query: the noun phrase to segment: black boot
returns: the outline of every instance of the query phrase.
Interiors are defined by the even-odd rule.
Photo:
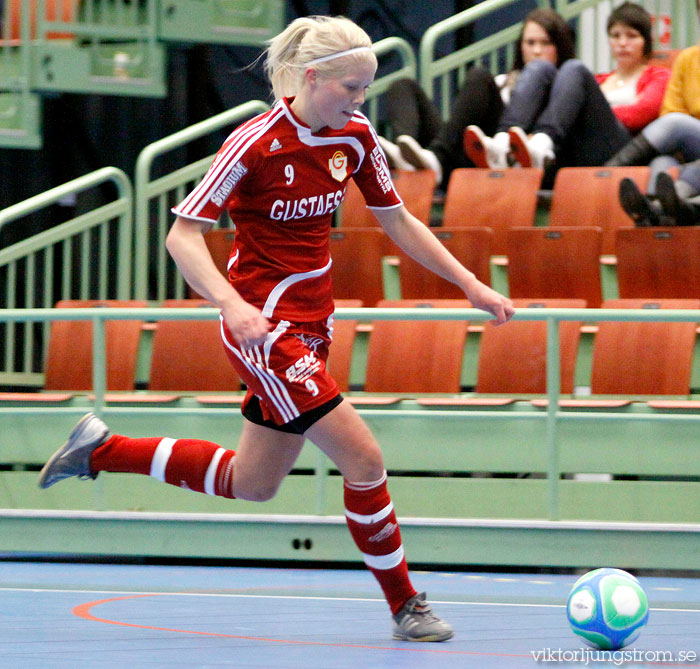
[[[676,220],[676,225],[683,226],[692,226],[700,223],[700,212],[696,206],[679,197],[676,191],[674,182],[672,178],[668,173],[662,172],[657,176],[656,183],[656,194],[665,215]]]
[[[662,224],[659,214],[655,210],[652,203],[639,189],[635,182],[631,179],[627,178],[623,178],[620,182],[619,189],[619,200],[621,205],[624,210],[632,219],[637,227],[658,226]]]
[[[643,135],[639,134],[624,146],[604,164],[608,167],[625,166],[646,165],[660,153]]]

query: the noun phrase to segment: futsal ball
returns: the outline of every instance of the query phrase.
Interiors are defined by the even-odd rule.
[[[648,620],[649,612],[647,597],[638,580],[626,571],[610,568],[601,568],[589,572],[576,581],[569,595],[567,606],[567,616],[573,631],[592,647],[604,650],[616,650],[628,645],[637,639]]]

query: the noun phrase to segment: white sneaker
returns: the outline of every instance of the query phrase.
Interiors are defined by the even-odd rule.
[[[507,133],[498,133],[493,138],[486,136],[482,130],[476,125],[471,125],[466,128],[463,142],[465,152],[472,162],[478,167],[492,169],[504,169],[508,167],[508,155],[510,151],[510,141]]]
[[[417,169],[429,169],[434,171],[436,176],[436,183],[442,182],[443,171],[442,166],[436,155],[431,151],[422,147],[414,138],[408,135],[402,135],[398,137],[396,142],[400,149],[403,158]]]
[[[510,146],[515,160],[524,168],[530,167],[543,168],[548,164],[555,161],[554,147],[552,139],[546,133],[536,133],[529,138],[521,127],[513,127],[509,129]]]
[[[408,162],[402,155],[400,147],[396,144],[381,136],[378,136],[378,142],[385,154],[387,159],[387,163],[390,169],[409,171],[416,171],[415,166]]]

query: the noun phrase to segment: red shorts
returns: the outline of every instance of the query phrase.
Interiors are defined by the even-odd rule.
[[[264,420],[283,426],[340,395],[339,386],[326,370],[326,362],[331,341],[332,315],[328,320],[305,323],[294,323],[270,320],[273,327],[264,344],[251,347],[240,347],[222,321],[221,331],[227,354],[234,368],[248,388],[242,409],[245,416],[247,407],[254,396],[258,398]]]

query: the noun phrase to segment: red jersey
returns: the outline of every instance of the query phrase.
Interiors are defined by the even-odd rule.
[[[637,81],[636,88],[637,99],[634,103],[626,105],[618,105],[612,107],[613,112],[619,121],[632,133],[636,134],[659,116],[667,85],[671,75],[671,71],[668,67],[649,65],[644,70]],[[600,86],[613,72],[595,75],[597,81]]]
[[[330,274],[329,236],[333,213],[343,200],[348,179],[354,178],[370,208],[395,208],[403,203],[394,188],[384,154],[378,145],[376,133],[366,117],[358,111],[341,131],[325,127],[315,133],[292,113],[291,98],[278,101],[273,109],[245,122],[227,138],[201,182],[173,211],[176,215],[214,223],[226,208],[237,229],[229,261],[229,280],[245,300],[261,309],[264,316],[296,322],[323,320],[333,311],[332,288]]]

